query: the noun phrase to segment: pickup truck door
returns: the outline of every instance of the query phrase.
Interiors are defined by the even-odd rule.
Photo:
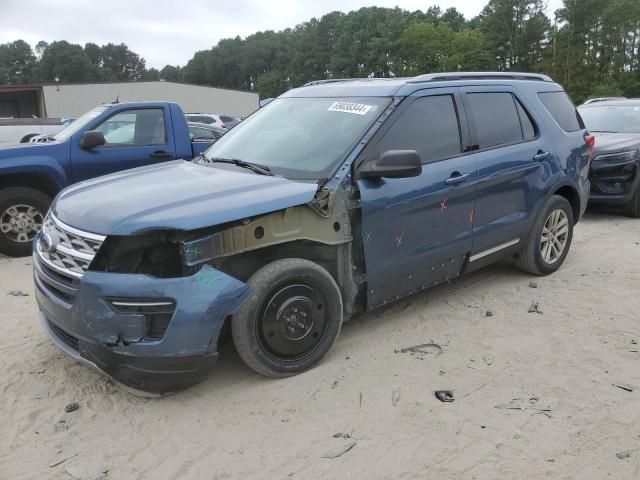
[[[359,166],[377,159],[387,150],[415,150],[420,154],[423,165],[421,175],[410,178],[358,179],[358,185],[361,197],[362,235],[368,285],[368,307],[372,308],[422,289],[458,276],[472,247],[472,225],[475,205],[477,172],[475,158],[464,151],[468,141],[468,128],[458,89],[429,89],[412,95],[403,102],[363,152]]]
[[[71,140],[71,171],[72,181],[75,182],[123,170],[175,159],[176,153],[172,119],[167,108],[160,106],[125,109],[119,110],[78,133],[74,134]],[[84,149],[79,146],[80,137],[86,130],[100,130],[104,135],[107,144],[89,149]]]

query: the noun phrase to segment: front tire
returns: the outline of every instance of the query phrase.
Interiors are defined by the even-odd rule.
[[[33,239],[41,229],[47,211],[51,203],[51,198],[39,191],[31,188],[21,187],[11,187],[0,190],[0,253],[14,257],[31,256]]]
[[[291,258],[274,261],[259,270],[246,282],[255,292],[233,316],[231,323],[233,340],[237,350],[244,362],[257,373],[273,378],[286,377],[306,371],[317,365],[332,346],[340,331],[343,314],[343,305],[340,290],[332,276],[322,267],[308,260]]]
[[[551,274],[560,268],[566,258],[572,242],[574,222],[573,210],[568,200],[558,195],[553,195],[539,211],[526,244],[522,251],[517,255],[515,265],[520,269],[528,273],[541,276]]]
[[[624,209],[624,213],[629,216],[635,218],[640,218],[640,187],[639,187],[632,199],[629,203],[625,205]]]

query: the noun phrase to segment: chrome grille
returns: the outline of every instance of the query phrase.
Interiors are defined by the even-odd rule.
[[[36,247],[39,257],[49,267],[60,273],[77,278],[81,278],[90,265],[105,238],[104,236],[78,230],[63,223],[49,213],[45,219]]]

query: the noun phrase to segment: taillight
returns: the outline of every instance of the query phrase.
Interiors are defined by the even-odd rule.
[[[588,135],[583,138],[585,138],[585,142],[589,148],[593,149],[595,145],[595,136],[591,135]]]

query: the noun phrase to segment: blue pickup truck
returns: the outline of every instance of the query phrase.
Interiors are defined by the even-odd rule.
[[[42,227],[45,215],[53,198],[60,190],[74,183],[114,172],[176,159],[190,159],[202,152],[210,145],[212,141],[192,141],[185,116],[179,105],[165,102],[146,102],[142,103],[118,103],[102,105],[91,110],[46,142],[0,146],[0,253],[12,256],[30,256],[32,240]]]

